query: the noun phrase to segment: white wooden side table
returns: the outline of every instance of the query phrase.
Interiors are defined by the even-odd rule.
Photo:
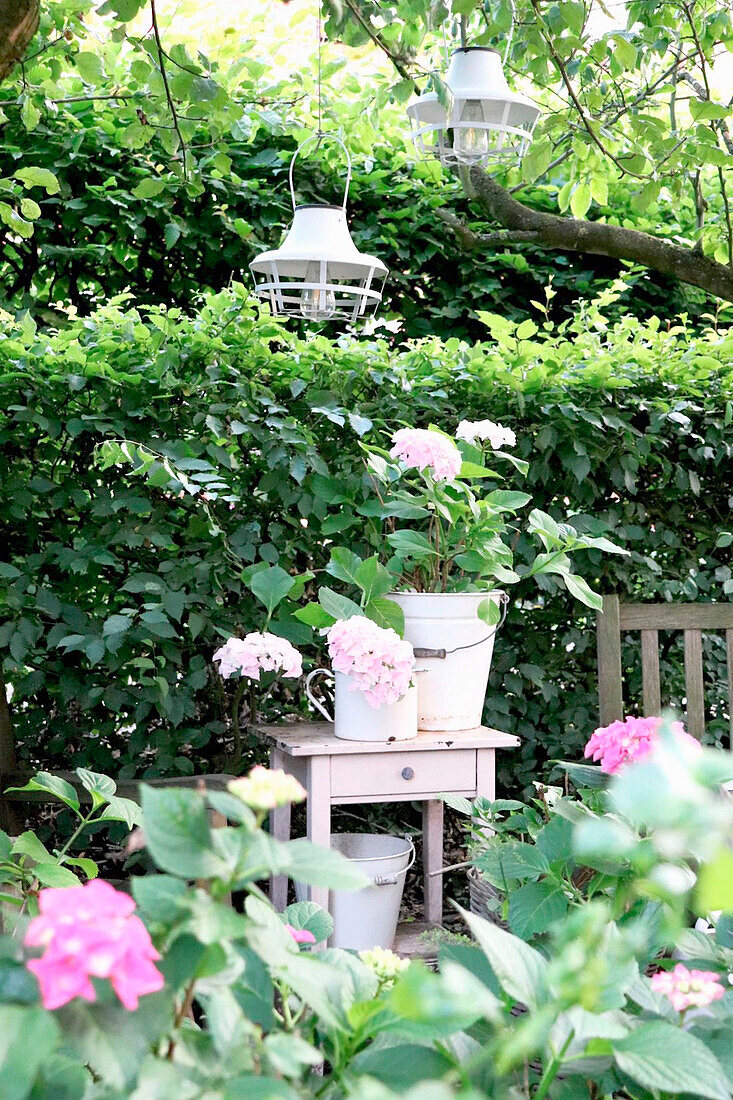
[[[270,744],[270,767],[281,769],[296,777],[307,791],[307,837],[311,842],[329,847],[331,832],[331,806],[344,804],[419,801],[423,803],[423,857],[425,921],[435,925],[442,921],[442,876],[430,874],[441,869],[443,861],[443,802],[435,796],[444,793],[495,798],[495,750],[517,747],[520,738],[485,727],[465,731],[421,732],[412,740],[391,742],[361,742],[337,739],[330,723],[297,722],[292,725],[260,726],[258,731]],[[272,810],[270,828],[274,838],[286,841],[290,836],[290,806]],[[274,906],[282,912],[287,903],[287,877],[278,875],[271,880],[270,895]],[[328,909],[328,890],[311,886],[308,898]]]

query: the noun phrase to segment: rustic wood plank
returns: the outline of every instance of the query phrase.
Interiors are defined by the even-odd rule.
[[[442,922],[443,902],[443,889],[442,876],[432,874],[432,872],[439,871],[443,863],[443,843],[444,803],[439,800],[430,800],[422,802],[423,841],[424,914],[427,922],[438,923]]]
[[[702,652],[702,632],[697,629],[685,629],[684,636],[685,682],[687,702],[687,728],[689,733],[696,738],[701,738],[704,732],[705,722],[703,667]]]
[[[441,925],[423,922],[403,922],[398,925],[393,950],[400,956],[410,958],[418,958],[429,964],[437,964],[438,946],[437,938],[426,935],[432,932],[437,932]]]
[[[285,841],[290,840],[291,824],[291,806],[290,803],[277,807],[270,811],[269,826],[270,835],[276,840]],[[281,912],[287,907],[288,889],[288,875],[275,875],[270,877],[270,900],[275,909]],[[270,767],[274,770],[280,769],[287,770],[284,755],[280,750],[274,747],[270,754]]]
[[[600,725],[606,725],[623,718],[623,705],[619,597],[614,595],[603,596],[603,609],[597,613],[597,641]]]
[[[619,624],[621,630],[679,630],[694,629],[704,631],[711,631],[733,629],[733,602],[709,603],[672,603],[659,604],[621,604]]]
[[[291,756],[332,756],[354,754],[377,754],[410,752],[439,751],[452,748],[515,748],[521,743],[519,737],[485,727],[478,727],[472,730],[439,732],[431,731],[420,731],[413,739],[390,742],[373,742],[344,740],[335,737],[332,724],[324,722],[298,722],[290,724],[257,726],[256,733]]]
[[[661,710],[661,691],[658,632],[654,630],[642,630],[641,637],[642,672],[643,689],[644,713],[646,717],[659,715]]]
[[[733,752],[733,629],[728,629],[726,633],[727,663],[728,687],[729,731],[729,748]]]

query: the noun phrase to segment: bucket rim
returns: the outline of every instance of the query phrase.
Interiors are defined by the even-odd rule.
[[[485,591],[439,592],[420,592],[412,590],[390,592],[386,594],[388,598],[403,597],[456,598],[474,597],[485,598],[492,596],[502,596],[506,595],[505,590],[499,589],[493,589]]]
[[[403,851],[387,855],[376,855],[357,857],[343,856],[351,862],[357,863],[362,862],[373,862],[376,860],[393,860],[402,859],[411,854],[415,848],[413,841],[408,838],[405,838],[392,834],[356,833],[341,833],[337,834],[333,834],[331,840],[331,847],[333,847],[333,840],[337,837],[362,837],[366,836],[383,838],[381,837],[387,837],[397,840],[402,840],[408,847]]]

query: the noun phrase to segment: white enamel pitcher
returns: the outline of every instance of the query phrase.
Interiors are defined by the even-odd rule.
[[[333,722],[335,737],[355,741],[384,742],[407,740],[417,736],[417,709],[418,703],[417,686],[411,686],[403,697],[395,703],[374,708],[368,703],[362,690],[351,690],[352,677],[323,668],[318,668],[309,673],[305,680],[305,689],[307,698],[320,714],[329,722]],[[324,676],[334,684],[333,716],[313,693],[310,686],[317,676]]]

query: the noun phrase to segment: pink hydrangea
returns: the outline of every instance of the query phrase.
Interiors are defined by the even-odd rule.
[[[38,979],[44,1008],[54,1010],[79,996],[90,1003],[96,999],[91,977],[109,979],[123,1006],[132,1012],[137,1008],[139,996],[159,991],[164,985],[163,976],[153,963],[161,957],[153,946],[148,931],[135,913],[135,902],[130,896],[99,880],[93,880],[84,885],[40,890],[39,899],[40,915],[29,922],[24,941],[27,946],[45,948],[43,956],[27,961],[26,966]]]
[[[302,657],[289,641],[274,634],[266,632],[252,632],[243,639],[232,637],[214,653],[213,660],[219,662],[220,672],[224,678],[228,678],[238,672],[245,677],[259,681],[261,672],[282,672],[283,677],[298,678],[302,675]]]
[[[654,991],[666,995],[676,1011],[681,1012],[693,1007],[704,1007],[723,997],[725,991],[719,975],[715,972],[699,970],[690,970],[680,962],[670,971],[660,971],[651,977],[651,986]]]
[[[516,436],[514,431],[490,420],[486,419],[479,421],[468,421],[464,420],[460,422],[456,432],[456,437],[471,443],[487,441],[493,450],[499,450],[504,447],[514,447],[516,443]]]
[[[435,480],[454,481],[460,471],[463,459],[455,443],[439,432],[421,429],[405,428],[396,431],[392,437],[393,446],[390,452],[391,457],[401,460],[406,467],[421,470],[431,470]]]
[[[328,650],[334,670],[352,678],[351,689],[363,692],[368,703],[375,709],[396,702],[404,696],[410,685],[415,661],[412,645],[401,639],[394,629],[381,627],[367,617],[355,616],[346,620],[340,620],[327,630]]]
[[[285,927],[297,944],[306,944],[308,945],[316,943],[316,938],[310,931],[303,929],[296,929],[291,925],[286,922]]]
[[[659,717],[629,717],[596,729],[585,746],[584,755],[600,762],[602,770],[608,774],[616,774],[627,762],[639,762],[650,756],[659,741],[659,732],[665,720]],[[670,722],[666,724],[675,737],[699,751],[699,743],[687,733],[680,722]]]

